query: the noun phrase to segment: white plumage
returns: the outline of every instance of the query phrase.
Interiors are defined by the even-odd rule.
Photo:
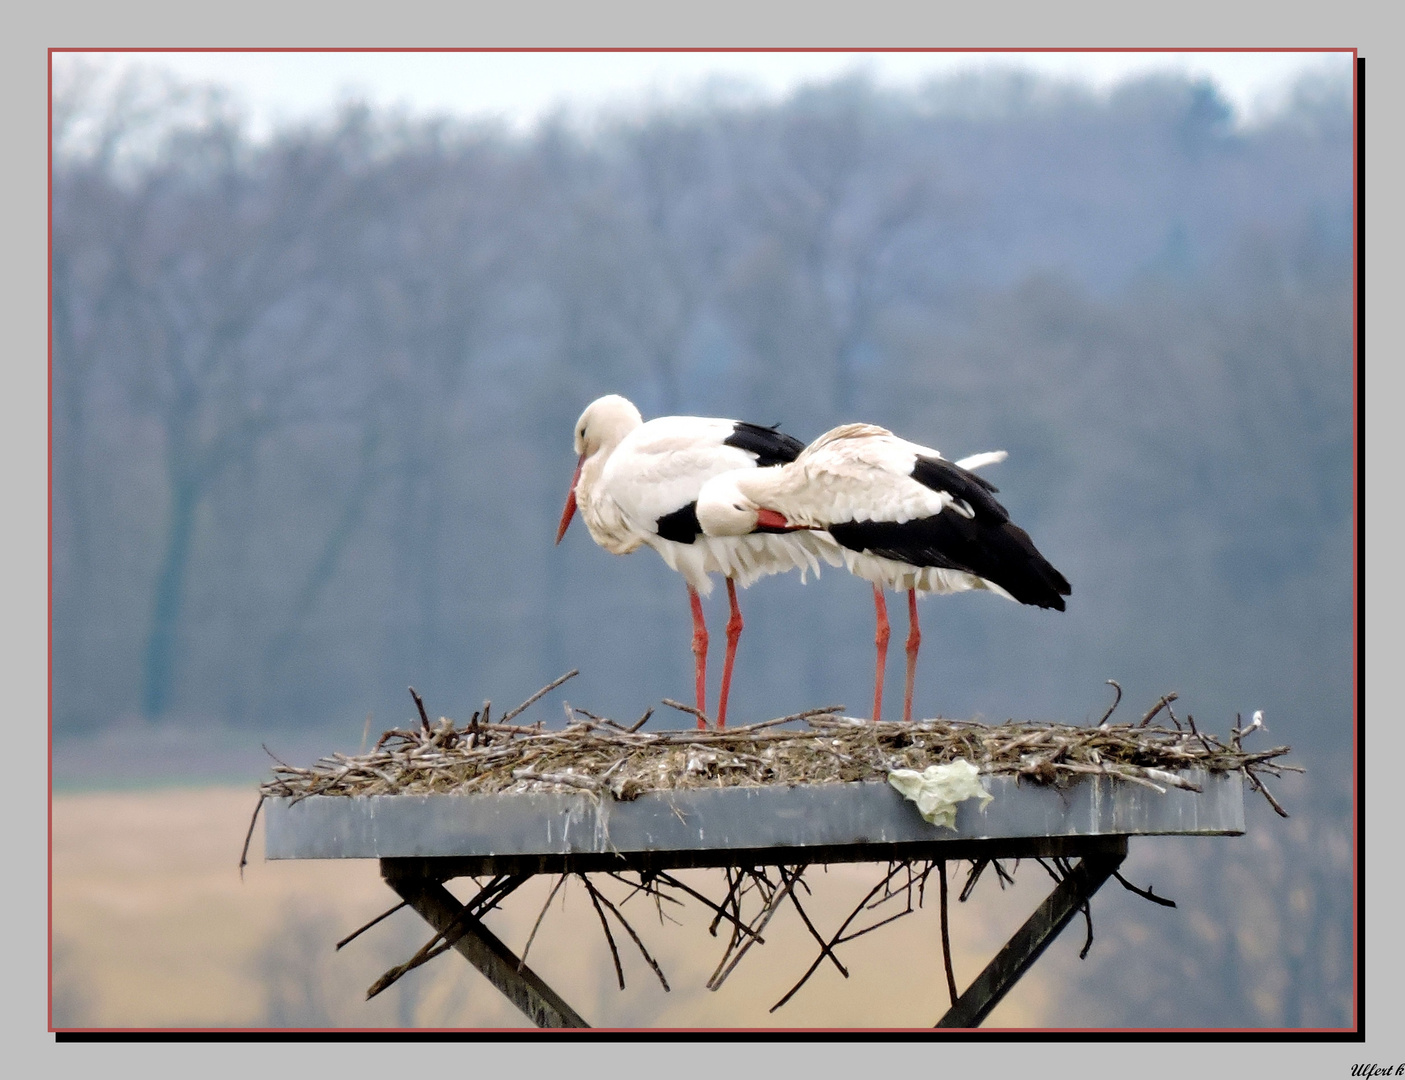
[[[645,422],[634,404],[615,394],[592,401],[575,425],[574,444],[579,460],[556,536],[559,544],[577,507],[595,543],[614,554],[627,554],[646,544],[686,581],[693,611],[698,710],[705,713],[705,667],[707,636],[698,596],[711,593],[713,572],[726,577],[731,615],[717,726],[724,726],[736,642],[742,627],[734,583],[746,586],[766,575],[797,569],[818,573],[821,559],[842,566],[838,546],[827,536],[812,532],[756,533],[724,537],[705,536],[697,522],[694,504],[704,483],[719,474],[791,461],[804,445],[776,430],[733,420],[685,416],[664,417]]]
[[[773,469],[729,473],[710,480],[698,495],[697,516],[705,534],[716,537],[794,530],[827,535],[842,547],[844,561],[852,573],[873,583],[878,626],[874,718],[881,716],[883,672],[889,631],[882,586],[909,593],[908,666],[904,714],[909,720],[919,634],[915,602],[917,592],[947,593],[981,588],[1026,604],[1062,610],[1070,587],[993,497],[996,488],[970,470],[1005,459],[1001,450],[949,462],[934,449],[903,440],[885,429],[869,424],[848,424],[831,430],[806,447],[792,462]]]

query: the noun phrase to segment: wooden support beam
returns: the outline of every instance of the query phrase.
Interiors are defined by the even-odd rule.
[[[1078,863],[1007,943],[935,1026],[954,1028],[978,1027],[1072,918],[1117,869],[1126,857],[1127,842],[1125,837],[1116,837],[1083,855]]]
[[[381,860],[382,874],[388,885],[437,931],[539,1028],[585,1028],[590,1026],[533,971],[521,964],[519,958],[478,919],[469,914],[466,908],[440,882],[422,874],[400,873],[390,860]]]

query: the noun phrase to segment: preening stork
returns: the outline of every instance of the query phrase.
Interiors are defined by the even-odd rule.
[[[708,638],[700,600],[712,590],[711,572],[726,577],[730,612],[716,726],[724,727],[736,647],[743,625],[735,590],[769,574],[796,569],[818,573],[820,558],[838,567],[844,564],[837,545],[826,535],[800,531],[780,533],[754,532],[728,537],[705,537],[697,518],[696,501],[703,484],[712,477],[735,470],[754,471],[792,461],[804,446],[798,439],[768,427],[727,419],[686,416],[661,417],[644,423],[638,408],[620,395],[607,395],[592,402],[581,415],[574,430],[574,447],[579,457],[555,540],[559,544],[578,508],[595,543],[613,554],[625,554],[647,544],[686,580],[692,615],[697,709],[705,714],[706,661]]]
[[[910,720],[920,630],[916,610],[916,593],[948,593],[982,588],[1024,604],[1063,611],[1070,586],[993,496],[997,488],[970,470],[1005,459],[1004,451],[977,455],[952,463],[934,449],[903,440],[884,428],[866,424],[847,424],[823,434],[788,463],[777,468],[725,474],[711,480],[697,496],[696,514],[707,537],[733,537],[757,533],[788,534],[794,531],[823,531],[839,544],[850,572],[873,583],[877,627],[875,642],[878,650],[873,716],[880,719],[889,627],[882,587],[908,592],[909,614],[904,720]]]

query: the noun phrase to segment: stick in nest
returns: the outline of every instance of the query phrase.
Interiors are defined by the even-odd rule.
[[[476,894],[445,929],[437,933],[416,952],[409,960],[386,971],[367,990],[365,999],[369,1000],[389,987],[410,971],[437,957],[452,948],[465,933],[470,925],[526,881],[528,876],[503,874],[494,878]]]
[[[402,901],[383,912],[336,943],[335,950],[339,951],[347,944],[394,913],[407,906],[408,901]]]
[[[244,843],[239,864],[240,877],[242,882],[244,868],[247,864],[247,855],[258,814],[267,795],[262,792],[251,819]]]
[[[792,872],[794,876],[788,879],[783,887],[773,891],[763,912],[763,916],[755,926],[755,935],[747,939],[737,950],[730,962],[720,974],[715,974],[706,986],[710,990],[717,991],[746,953],[778,909],[785,896],[789,894],[794,881],[803,873],[805,866],[796,866]],[[822,953],[815,963],[816,968],[823,958]]]
[[[428,720],[427,714],[421,697],[412,685],[408,689],[416,705],[421,721],[423,734],[428,735],[431,733],[431,726]]]
[[[1144,728],[1148,726],[1150,722],[1162,708],[1167,706],[1178,698],[1178,694],[1175,691],[1162,697],[1155,706],[1144,715],[1138,726]]]
[[[953,968],[948,919],[948,882],[945,863],[943,859],[938,864],[940,891],[940,929],[944,967],[951,1005],[955,1006],[959,996]]]
[[[497,723],[506,725],[511,719],[520,714],[542,697],[571,678],[579,674],[578,669],[573,669],[542,688],[532,695],[521,704],[503,715]]]
[[[568,875],[563,873],[551,890],[535,922],[522,952],[517,971],[521,973],[525,968],[527,956],[533,941],[542,922],[547,910],[558,891],[567,880]]]
[[[1121,701],[1122,695],[1122,688],[1115,680],[1109,679],[1105,682],[1116,690],[1116,696],[1112,704],[1105,713],[1099,722],[1099,727],[1104,726]]]
[[[664,698],[662,703],[678,710],[689,713],[698,718],[705,727],[711,727],[710,722],[708,717],[705,712],[694,707],[683,704],[668,698]]]
[[[1161,897],[1154,894],[1154,887],[1150,886],[1144,891],[1131,883],[1118,872],[1114,871],[1114,877],[1125,888],[1159,905],[1175,908],[1177,906],[1175,902],[1167,898]]]
[[[890,868],[886,877],[871,889],[855,908],[828,943],[830,949],[846,940],[849,940],[892,920],[888,918],[853,935],[848,939],[843,937],[844,932],[878,893],[887,887],[900,870],[899,866]],[[815,959],[797,983],[778,1001],[771,1007],[770,1012],[775,1012],[794,996],[815,972],[823,961],[825,955],[822,951]]]
[[[650,964],[665,991],[669,992],[670,988],[660,966],[650,954],[639,937],[630,924],[620,913],[614,905],[590,883],[584,874],[578,875],[585,884],[604,925],[605,918],[600,909],[601,904],[612,913],[633,940],[646,961]],[[617,951],[615,959],[621,989],[625,988]],[[613,939],[609,937],[608,926],[605,932],[614,952]]]
[[[801,883],[808,891],[808,885],[804,885],[798,875],[792,880],[788,880],[785,867],[778,866],[778,871],[783,881],[787,881],[791,887],[788,892],[789,898],[802,920],[804,924],[821,948],[821,956],[828,956],[838,970],[845,979],[849,978],[849,972],[836,956],[830,946],[826,944],[799,902],[794,886]]]

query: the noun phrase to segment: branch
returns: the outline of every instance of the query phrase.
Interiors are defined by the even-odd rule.
[[[959,996],[954,974],[951,952],[948,918],[948,884],[945,860],[938,862],[940,890],[940,925],[944,965],[951,1006],[955,1006]]]
[[[653,969],[665,991],[669,992],[670,988],[660,967],[645,947],[642,941],[627,920],[623,917],[615,906],[602,894],[595,891],[593,886],[588,882],[584,874],[580,874],[581,879],[586,882],[587,888],[592,891],[594,899],[598,895],[598,900],[610,911],[629,934],[645,959]]]
[[[1153,708],[1145,714],[1138,726],[1145,728],[1160,710],[1171,702],[1177,699],[1179,695],[1175,692],[1163,696]]]
[[[665,698],[662,703],[678,710],[689,713],[698,718],[705,727],[710,727],[710,721],[707,715],[703,711],[691,706],[680,703],[671,699]]]
[[[717,916],[712,923],[711,932],[715,935],[717,923],[725,917],[739,931],[755,938],[758,943],[764,944],[764,939],[755,933],[737,917],[680,881],[661,871],[657,876],[657,880],[683,891],[701,902],[713,910]],[[723,903],[732,896],[730,891]]]
[[[258,814],[266,797],[266,793],[261,793],[252,816],[241,854],[238,868],[242,882],[243,879],[243,870],[247,863],[247,855]]]
[[[1159,897],[1154,894],[1153,887],[1149,886],[1145,891],[1132,884],[1115,870],[1112,875],[1127,889],[1157,904],[1173,908],[1177,906],[1175,902],[1167,898]]]
[[[578,669],[573,669],[542,688],[532,695],[521,704],[503,715],[497,723],[501,725],[507,723],[514,717],[521,713],[546,694],[579,673]]]
[[[767,924],[779,908],[781,902],[790,891],[794,878],[788,880],[782,889],[773,891],[761,918],[755,928],[757,936]],[[755,940],[759,937],[754,936],[742,944],[725,970],[708,982],[708,989],[716,991],[735,968]],[[797,877],[803,872],[804,866],[798,866],[795,872]],[[823,957],[815,961],[816,967]]]
[[[610,931],[596,891],[590,884],[583,873],[580,878],[586,886],[588,894],[600,920],[603,929],[612,955],[620,989],[625,989],[625,983],[618,951]]]
[[[525,962],[529,950],[544,916],[557,892],[566,881],[568,875],[563,873],[551,890],[535,922],[523,949],[517,971],[521,973],[525,968]]]
[[[821,956],[828,956],[844,978],[849,978],[849,972],[835,955],[831,946],[824,941],[804,910],[792,887],[789,892],[789,898],[799,914],[804,924],[821,947]],[[785,869],[782,865],[778,870],[783,881],[788,881]]]
[[[423,732],[427,735],[431,733],[431,728],[422,699],[413,686],[408,688],[413,698],[419,713],[421,720]]]
[[[408,901],[403,900],[374,918],[336,943],[334,951],[338,951],[345,945],[389,916],[407,905]]]
[[[902,864],[890,869],[888,875],[870,890],[870,891],[856,907],[829,942],[831,948],[840,942],[843,932],[876,895],[894,878]],[[769,1011],[774,1012],[785,1004],[808,980],[823,960],[825,954],[821,953],[812,963],[810,967],[800,979]]]
[[[1105,681],[1114,688],[1116,692],[1115,700],[1100,720],[1099,726],[1104,725],[1115,710],[1120,702],[1122,697],[1122,690],[1119,684],[1115,680],[1109,679]]]

